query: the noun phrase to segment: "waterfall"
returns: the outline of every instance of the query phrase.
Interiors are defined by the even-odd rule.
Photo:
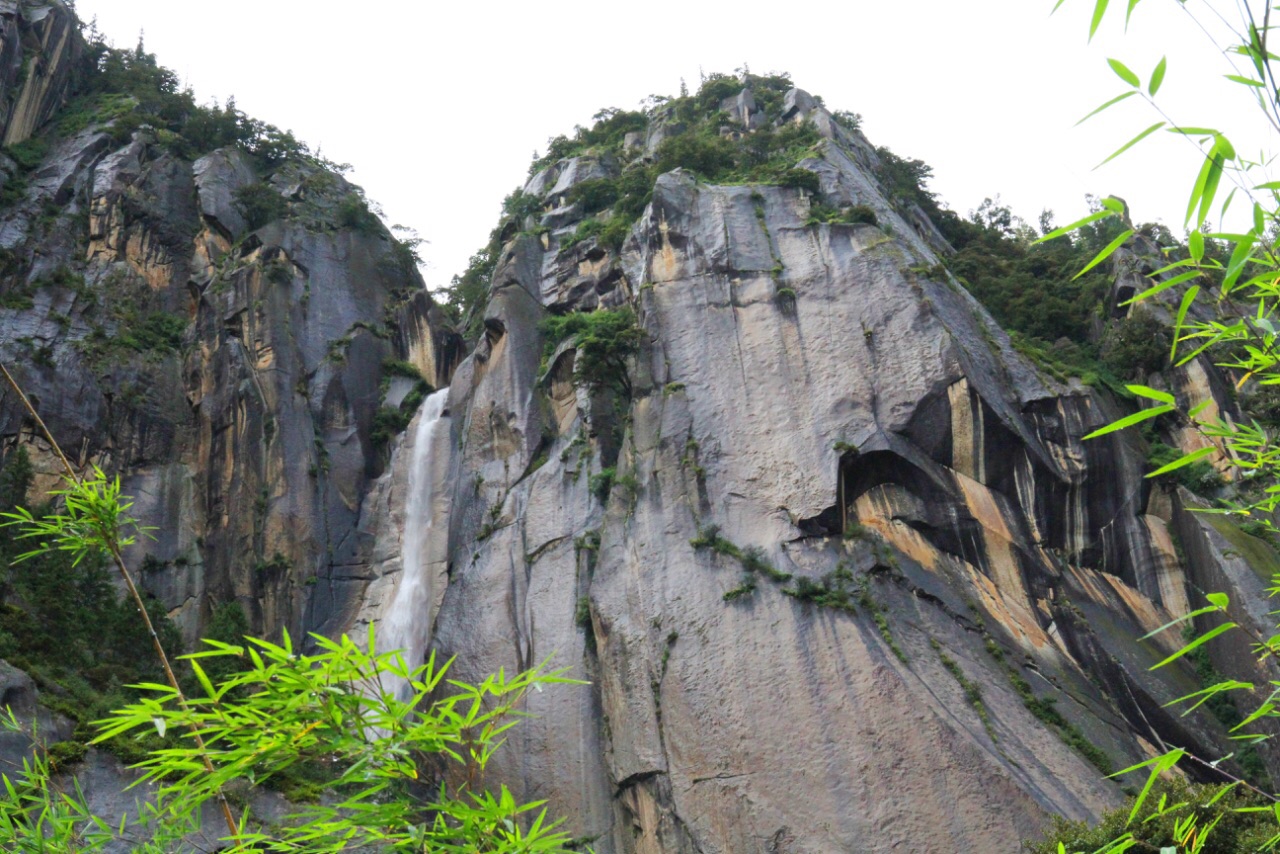
[[[428,555],[437,503],[445,499],[441,489],[448,453],[436,453],[437,440],[447,423],[443,415],[448,392],[446,388],[429,395],[419,414],[408,471],[401,550],[402,568],[394,596],[383,615],[378,640],[379,650],[401,650],[408,667],[413,668],[422,663],[429,640],[434,607],[443,591],[435,590]],[[396,695],[403,700],[411,694],[407,682],[398,686]]]

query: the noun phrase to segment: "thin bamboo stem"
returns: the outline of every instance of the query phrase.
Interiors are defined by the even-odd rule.
[[[103,539],[107,549],[118,570],[150,636],[154,649],[177,700],[184,712],[190,712],[190,707],[131,574],[128,569],[116,540],[112,537]],[[66,471],[68,479],[77,485],[81,482],[78,474],[30,400],[1,359],[0,372],[15,392],[26,410],[31,416],[61,462]],[[218,786],[216,794],[232,842],[239,844],[239,827],[223,791]],[[191,735],[196,744],[203,764],[209,774],[213,774],[215,769],[209,756],[207,747],[197,727],[193,722],[190,726]]]

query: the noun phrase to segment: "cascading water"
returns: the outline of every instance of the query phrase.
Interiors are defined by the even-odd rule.
[[[408,471],[403,531],[401,547],[402,569],[393,599],[384,613],[377,646],[382,650],[401,650],[406,663],[412,668],[422,663],[430,635],[432,610],[441,591],[435,591],[428,552],[437,502],[443,498],[438,488],[447,465],[447,441],[444,445],[445,453],[432,453],[438,444],[437,440],[447,423],[443,413],[449,391],[446,387],[430,395],[423,404],[418,419]],[[410,690],[407,682],[397,687],[397,696],[402,700],[409,698]]]

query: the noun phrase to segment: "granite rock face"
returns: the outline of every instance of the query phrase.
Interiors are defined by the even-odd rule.
[[[514,235],[494,272],[483,337],[452,378],[449,494],[431,528],[448,531],[449,583],[433,625],[435,646],[465,679],[549,660],[593,684],[537,693],[494,773],[523,797],[543,799],[599,852],[1015,851],[1054,814],[1094,818],[1123,799],[1099,769],[1125,767],[1170,742],[1216,757],[1231,751],[1220,728],[1163,708],[1195,683],[1189,670],[1147,671],[1178,642],[1165,635],[1140,647],[1133,640],[1187,610],[1198,585],[1257,599],[1259,575],[1276,556],[1258,541],[1249,560],[1225,558],[1224,534],[1186,511],[1196,498],[1143,479],[1144,451],[1124,433],[1085,443],[1082,437],[1121,414],[1113,399],[1077,382],[1055,382],[1020,355],[986,312],[939,266],[950,247],[921,211],[890,202],[872,146],[798,89],[784,99],[785,120],[811,122],[826,140],[800,167],[816,173],[821,190],[708,185],[679,170],[659,177],[651,202],[619,250],[571,237],[581,214],[564,209],[565,192],[602,169],[599,160],[567,159],[532,177],[524,191],[544,199],[543,235]],[[635,309],[646,341],[629,369],[625,415],[574,381],[572,342],[545,358],[541,321],[549,315],[621,306]],[[1213,367],[1197,363],[1163,380],[1190,404],[1207,398],[1228,413],[1233,405]],[[813,222],[817,201],[870,207],[878,225]],[[358,619],[376,621],[397,563],[392,553]],[[757,121],[749,92],[721,106],[742,127]],[[606,498],[598,477],[607,470],[615,485]]]
[[[1145,450],[1127,434],[1081,439],[1122,412],[1112,395],[1042,375],[944,267],[948,243],[921,209],[892,198],[875,147],[801,90],[790,91],[771,121],[812,125],[822,140],[796,164],[816,178],[799,186],[706,184],[680,168],[660,176],[640,218],[619,243],[583,230],[578,184],[615,178],[683,128],[676,112],[655,110],[645,130],[628,130],[621,155],[587,153],[548,165],[523,187],[542,209],[512,225],[493,274],[480,338],[465,347],[388,231],[360,215],[357,189],[313,159],[268,163],[227,147],[187,161],[145,126],[125,140],[99,124],[54,140],[34,169],[0,158],[9,203],[0,209],[0,357],[11,366],[76,464],[117,472],[159,540],[128,555],[190,642],[202,633],[216,604],[240,602],[255,633],[358,630],[383,621],[404,577],[406,526],[430,525],[422,562],[432,578],[422,621],[460,680],[550,662],[591,683],[536,692],[489,776],[548,807],[599,852],[1011,851],[1055,815],[1094,818],[1124,797],[1102,772],[1143,760],[1168,743],[1214,759],[1231,751],[1221,727],[1164,707],[1198,685],[1189,667],[1147,671],[1178,642],[1168,634],[1140,646],[1133,639],[1196,606],[1199,589],[1228,591],[1244,619],[1265,626],[1262,588],[1280,556],[1220,518],[1193,514],[1196,496],[1144,479]],[[0,123],[10,144],[47,125],[80,45],[60,4],[0,3]],[[583,358],[572,341],[545,341],[549,315],[630,308],[643,332],[618,389],[598,390],[574,380]],[[414,383],[388,374],[387,359],[413,365],[432,388],[450,387],[430,449],[417,446],[420,421],[389,437],[384,410],[410,398]],[[1208,363],[1196,362],[1148,381],[1236,418],[1229,384]],[[51,452],[8,389],[0,389],[0,444],[28,446],[43,489],[59,476]],[[746,90],[717,102],[733,139],[770,129],[763,99]],[[1117,256],[1116,318],[1152,250],[1139,239]],[[431,500],[407,513],[411,460],[431,456]],[[110,799],[119,771],[95,754],[93,797]],[[29,706],[33,695],[20,673],[3,670],[0,693]],[[864,208],[876,223],[821,222],[820,208]],[[1213,662],[1231,676],[1248,676],[1243,650],[1224,649]],[[24,44],[28,76],[11,75],[13,38]],[[242,203],[247,193],[270,200],[265,218]]]
[[[84,48],[74,13],[60,0],[33,3],[28,0],[4,0],[0,5],[0,107],[0,125],[3,129],[3,145],[8,146],[25,141],[65,103]]]
[[[121,145],[109,125],[94,124],[65,138],[42,126],[49,143],[43,161],[28,168],[5,162],[5,178],[23,188],[1,211],[0,355],[30,394],[60,444],[79,466],[97,465],[122,477],[141,523],[157,527],[157,540],[131,552],[145,588],[162,601],[190,644],[199,637],[216,604],[234,601],[243,605],[255,630],[269,634],[323,626],[353,598],[346,594],[365,548],[356,524],[370,484],[386,465],[387,451],[373,429],[386,384],[385,359],[413,362],[430,385],[445,384],[462,349],[403,250],[376,219],[342,214],[365,206],[356,188],[315,160],[267,162],[238,148],[222,148],[189,163],[144,125]],[[25,89],[0,77],[0,105],[17,101],[6,132],[8,143],[41,125],[61,89],[57,59],[27,46]],[[61,6],[24,3],[0,12],[5,51],[10,36],[59,42],[69,58],[84,48]],[[6,452],[20,443],[30,446],[40,489],[55,485],[61,470],[10,389],[0,389],[0,439]],[[236,194],[247,188],[278,194],[272,216],[250,223]],[[28,92],[38,80],[50,92],[37,111]]]

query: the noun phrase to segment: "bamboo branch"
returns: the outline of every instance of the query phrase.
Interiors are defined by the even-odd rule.
[[[103,536],[103,542],[139,612],[170,686],[174,690],[177,701],[185,713],[191,711],[188,702],[175,674],[142,598],[122,555],[119,545],[114,536]],[[81,483],[80,477],[28,397],[8,369],[4,362],[0,359],[0,371],[38,427],[63,465],[69,481],[77,485]],[[238,845],[240,830],[224,793],[220,785],[215,792],[232,841]],[[196,744],[206,771],[211,775],[215,773],[215,769],[209,757],[206,745],[197,727],[192,723],[190,727],[191,735]]]

